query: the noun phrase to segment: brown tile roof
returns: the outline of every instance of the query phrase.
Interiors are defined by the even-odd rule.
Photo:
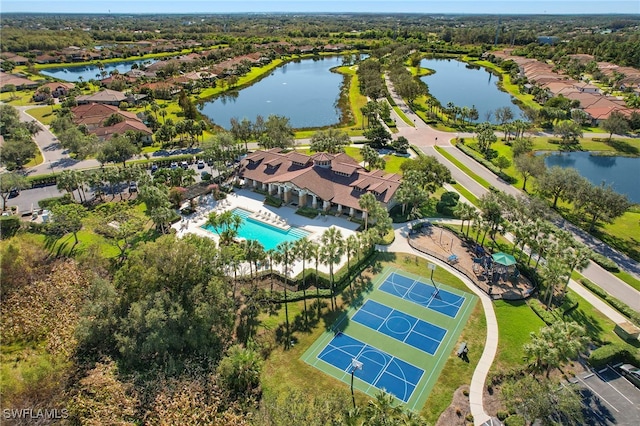
[[[37,87],[40,83],[18,76],[11,74],[0,72],[0,87],[3,87],[7,85],[11,84],[18,88],[22,86],[29,87]]]
[[[73,108],[71,111],[74,116],[73,122],[77,125],[83,124],[90,128],[95,127],[99,127],[111,114],[118,114],[125,118],[125,120],[129,120],[141,122],[139,118],[133,113],[121,110],[117,107],[111,105],[93,103],[81,105]]]
[[[113,103],[117,102],[118,103],[126,100],[126,95],[123,93],[118,91],[107,89],[105,89],[93,94],[79,96],[75,99],[79,102],[94,102],[99,103],[104,102]]]
[[[142,123],[138,121],[132,120],[126,120],[111,126],[105,127],[101,127],[97,128],[91,132],[95,134],[100,138],[104,139],[108,139],[116,134],[124,134],[128,131],[140,132],[149,135],[153,133],[147,126]]]
[[[310,157],[297,152],[283,153],[276,149],[266,151],[257,151],[248,155],[241,163],[240,176],[263,183],[289,183],[300,189],[306,190],[325,200],[347,207],[359,208],[359,197],[365,193],[362,189],[373,192],[380,202],[389,203],[400,185],[400,176],[395,174],[388,174],[379,170],[368,172],[363,168],[352,158],[345,154],[337,154],[317,153]],[[327,168],[316,164],[330,162],[331,166]],[[308,159],[305,163],[294,161],[293,159]],[[355,185],[359,181],[363,185]],[[309,161],[312,157],[314,164]]]

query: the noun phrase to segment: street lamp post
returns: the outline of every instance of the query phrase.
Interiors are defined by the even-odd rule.
[[[358,361],[354,358],[351,363],[351,389],[352,401],[354,409],[356,408],[355,398],[353,385],[354,383],[354,375],[356,370],[361,369],[362,369],[363,365],[363,363],[359,361]]]

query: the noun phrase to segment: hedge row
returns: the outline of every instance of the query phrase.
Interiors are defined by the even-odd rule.
[[[611,306],[622,314],[628,318],[634,323],[640,327],[640,314],[627,305],[627,304],[612,296],[607,292],[589,280],[584,278],[580,280],[582,285],[601,298]]]
[[[461,143],[457,143],[456,146],[460,150],[467,155],[471,157],[484,166],[496,175],[506,182],[510,184],[517,182],[517,179],[509,175],[502,171],[491,162],[483,157],[478,153],[472,149]]]
[[[619,272],[620,270],[618,265],[614,261],[609,258],[602,255],[594,252],[591,257],[591,261],[592,260],[606,270],[612,272]]]
[[[631,351],[625,346],[621,344],[615,344],[611,343],[602,346],[592,351],[591,352],[588,361],[594,367],[598,367],[618,362],[630,363],[636,365],[640,365],[640,353],[637,351]]]
[[[543,303],[536,299],[532,299],[529,301],[529,305],[534,312],[548,325],[554,324],[557,320],[556,316],[551,312],[547,310],[545,305],[541,304]]]

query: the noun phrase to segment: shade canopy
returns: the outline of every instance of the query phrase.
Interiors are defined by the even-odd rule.
[[[493,260],[497,263],[506,266],[516,265],[516,259],[511,255],[501,252],[492,255]]]

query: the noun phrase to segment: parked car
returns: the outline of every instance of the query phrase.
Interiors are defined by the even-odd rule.
[[[154,164],[151,165],[151,173],[153,173],[157,171],[158,169],[158,165],[154,163]]]
[[[129,193],[133,193],[138,192],[137,182],[130,182],[129,185]]]
[[[8,198],[13,198],[18,196],[19,194],[20,193],[18,188],[11,188],[9,192]]]
[[[177,169],[178,167],[178,163],[176,162],[171,162],[170,167],[173,171],[173,169]]]
[[[640,388],[640,368],[637,367],[631,364],[624,364],[619,367],[622,374],[624,376],[636,386]]]
[[[188,162],[186,161],[181,161],[180,163],[180,167],[184,168],[182,169],[187,169],[189,166]]]
[[[197,161],[197,168],[199,169],[203,169],[205,166],[205,162],[201,159]]]

